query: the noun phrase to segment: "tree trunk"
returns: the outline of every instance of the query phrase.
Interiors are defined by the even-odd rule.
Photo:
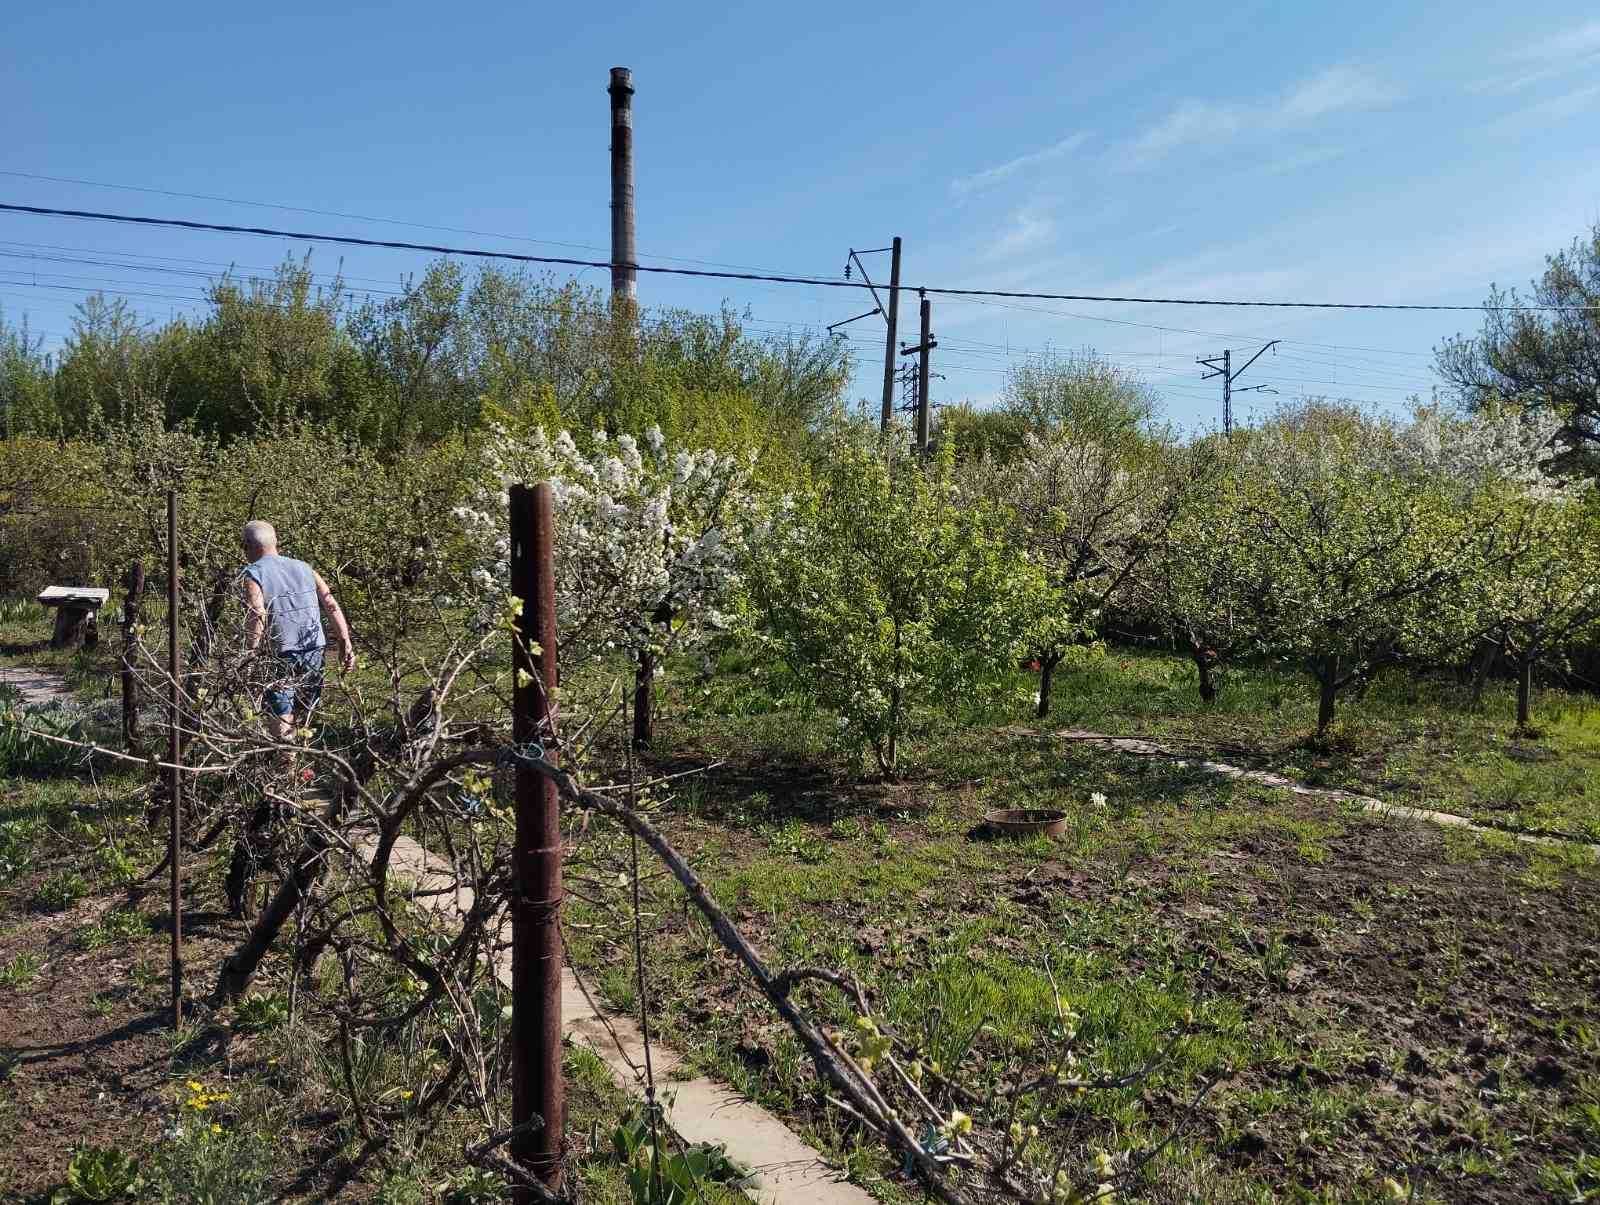
[[[633,731],[632,740],[635,748],[648,748],[653,740],[654,723],[653,700],[653,679],[656,662],[652,653],[640,652],[636,666],[633,705]]]
[[[122,732],[125,747],[131,751],[137,751],[139,740],[138,684],[133,662],[134,635],[133,630],[140,620],[145,581],[143,562],[136,560],[130,563],[124,582],[125,590],[122,625],[123,652],[121,660],[120,677],[122,692]]]
[[[319,835],[308,840],[291,873],[286,876],[275,895],[261,914],[244,944],[224,961],[213,998],[219,1004],[237,999],[249,989],[255,973],[277,936],[294,912],[303,895],[324,871],[327,844]]]
[[[1338,682],[1339,660],[1337,656],[1324,657],[1316,676],[1320,687],[1317,732],[1318,739],[1324,736],[1334,720]]]
[[[886,778],[893,778],[897,769],[898,735],[902,697],[901,688],[897,685],[891,688],[891,694],[888,731],[884,747],[884,752],[880,753],[880,768]]]
[[[1191,657],[1197,669],[1200,696],[1203,704],[1209,705],[1215,702],[1218,692],[1214,675],[1214,668],[1217,658],[1214,651],[1191,642],[1190,647]]]
[[[1037,706],[1037,717],[1043,718],[1048,716],[1051,708],[1053,688],[1053,675],[1063,657],[1059,652],[1051,652],[1040,657],[1041,673]]]
[[[1499,639],[1484,635],[1480,640],[1469,665],[1471,689],[1471,701],[1475,705],[1480,703],[1485,682],[1496,661],[1504,650],[1504,636]]]
[[[272,820],[272,804],[264,798],[258,804],[248,823],[246,831],[237,838],[224,883],[225,895],[232,915],[243,919],[246,915],[250,887],[260,861],[255,852],[255,842]]]
[[[1533,657],[1525,654],[1518,662],[1516,721],[1518,731],[1528,731],[1531,727],[1531,701]]]

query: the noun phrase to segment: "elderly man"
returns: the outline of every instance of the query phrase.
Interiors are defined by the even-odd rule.
[[[264,520],[252,520],[243,526],[242,543],[248,563],[243,572],[247,606],[246,639],[251,650],[259,646],[264,634],[268,634],[280,668],[279,681],[266,693],[265,704],[274,719],[279,739],[287,740],[294,731],[296,717],[304,718],[317,704],[322,689],[326,640],[321,616],[326,615],[341,653],[341,668],[347,672],[354,667],[355,657],[348,625],[340,607],[323,578],[306,562],[278,554],[276,529]]]

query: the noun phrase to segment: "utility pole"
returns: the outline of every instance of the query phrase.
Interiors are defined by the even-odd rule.
[[[902,239],[895,235],[891,246],[860,251],[850,248],[844,274],[846,280],[851,279],[853,270],[858,269],[874,301],[874,308],[830,325],[826,328],[831,336],[841,327],[879,313],[886,318],[886,335],[881,412],[881,429],[886,432],[892,421],[896,375],[895,354],[898,323],[898,305],[900,286]],[[877,286],[872,282],[861,255],[891,252],[891,265],[887,307],[879,296]]]
[[[886,317],[887,325],[881,417],[881,429],[886,432],[890,427],[894,400],[895,356],[900,282],[902,239],[896,235],[892,241],[892,256],[888,308]]]
[[[938,345],[931,332],[931,303],[924,290],[919,290],[920,302],[920,343],[914,347],[902,348],[901,355],[919,355],[917,382],[915,437],[916,447],[920,455],[926,455],[929,445],[929,421],[930,411],[929,384],[931,351]]]
[[[609,92],[611,116],[611,210],[612,228],[611,249],[613,297],[625,297],[630,303],[637,304],[633,151],[631,117],[633,89],[630,68],[615,67],[610,70]]]
[[[1231,364],[1231,349],[1225,349],[1218,363],[1218,357],[1197,357],[1197,362],[1214,370],[1201,375],[1203,380],[1221,375],[1223,381],[1223,425],[1225,435],[1231,438],[1233,431],[1232,397],[1235,381],[1257,359],[1280,341],[1272,340],[1259,349],[1245,364],[1235,371]],[[1264,392],[1277,392],[1264,385],[1248,386],[1242,391],[1257,390]]]

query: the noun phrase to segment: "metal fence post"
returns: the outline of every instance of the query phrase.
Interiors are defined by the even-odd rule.
[[[519,763],[516,770],[515,893],[513,904],[512,1008],[513,1125],[523,1125],[538,1116],[544,1125],[528,1129],[512,1140],[512,1155],[552,1189],[560,1188],[563,1169],[565,1123],[561,1042],[561,982],[563,961],[559,914],[562,892],[562,850],[558,795],[555,783],[532,767]],[[536,744],[554,761],[554,709],[548,689],[558,684],[553,553],[553,500],[549,483],[530,488],[521,484],[510,487],[511,589],[521,601],[519,638],[514,641],[513,738],[520,749]],[[533,1200],[525,1189],[515,1197],[520,1203]]]
[[[181,756],[181,686],[179,674],[179,627],[180,609],[178,541],[178,506],[176,490],[169,490],[167,496],[168,573],[169,769],[169,842],[171,941],[171,990],[174,1029],[179,1028],[182,1019],[181,880],[181,805],[182,801]]]

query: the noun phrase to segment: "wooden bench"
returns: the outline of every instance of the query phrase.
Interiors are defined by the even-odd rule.
[[[109,590],[102,588],[51,586],[42,591],[36,598],[41,605],[56,609],[51,648],[94,648],[98,640],[97,611],[109,601]]]

